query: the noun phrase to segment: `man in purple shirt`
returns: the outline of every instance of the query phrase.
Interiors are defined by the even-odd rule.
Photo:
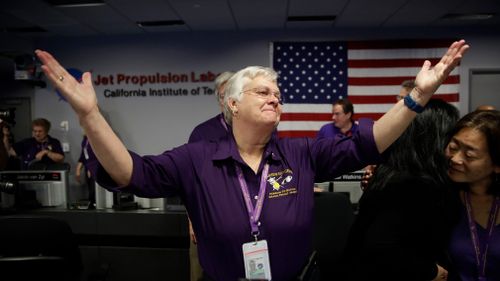
[[[359,130],[350,138],[334,138],[320,140],[302,139],[278,139],[271,137],[280,119],[282,97],[277,84],[277,73],[266,67],[248,67],[237,72],[228,82],[225,93],[224,116],[227,123],[231,125],[231,134],[214,142],[197,142],[181,146],[156,156],[140,156],[127,150],[98,110],[90,73],[84,73],[82,83],[78,83],[49,53],[37,49],[36,54],[43,64],[42,69],[53,85],[63,94],[77,114],[101,165],[95,173],[98,182],[109,189],[131,191],[140,196],[155,197],[179,195],[183,198],[197,236],[200,261],[208,280],[234,281],[242,277],[248,278],[256,275],[277,281],[294,280],[306,263],[311,250],[312,231],[313,185],[314,181],[324,181],[360,168],[370,162],[377,162],[381,155],[403,132],[422,106],[426,104],[441,83],[458,63],[469,46],[462,40],[453,43],[438,64],[432,67],[430,62],[426,61],[416,79],[417,86],[406,100],[398,103],[376,123],[361,121]],[[259,245],[259,252],[248,251],[253,245]]]
[[[224,92],[226,83],[229,79],[234,73],[232,72],[223,72],[216,77],[215,84],[215,89],[216,95],[221,112],[221,113],[210,119],[196,126],[191,133],[188,142],[190,143],[202,140],[217,140],[222,137],[226,135],[228,131],[228,126],[225,120],[223,115],[224,103]]]
[[[323,125],[317,135],[317,139],[334,137],[339,135],[343,137],[352,136],[358,129],[358,125],[353,120],[353,116],[354,112],[353,105],[348,99],[338,99],[332,106],[332,118],[333,122]]]
[[[81,144],[81,151],[75,170],[75,178],[79,183],[83,183],[82,170],[84,175],[84,181],[87,186],[88,194],[89,205],[89,209],[95,209],[95,180],[92,174],[91,175],[90,167],[97,165],[98,161],[92,149],[86,136],[84,134]]]
[[[64,153],[60,141],[48,135],[51,125],[48,119],[40,118],[32,121],[32,132],[33,136],[32,138],[28,138],[16,143],[8,149],[10,155],[12,156],[21,158],[21,169],[27,169],[31,165],[36,162],[47,164],[58,163],[62,163],[64,160]]]
[[[235,72],[226,71],[218,75],[215,81],[215,91],[218,103],[221,113],[210,119],[196,126],[190,135],[188,143],[193,143],[199,141],[215,141],[227,135],[230,129],[224,118],[223,112],[224,108],[224,91],[227,82]],[[197,245],[196,235],[193,229],[191,221],[188,219],[189,223],[190,245],[189,251],[190,259],[190,273],[191,281],[196,281],[202,278],[202,269],[199,263]]]

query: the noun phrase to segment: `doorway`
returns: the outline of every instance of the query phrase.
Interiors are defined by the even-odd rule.
[[[470,89],[469,108],[469,112],[475,110],[475,108],[481,105],[493,105],[498,111],[500,108],[500,69],[488,69],[486,70],[471,70],[470,75]]]

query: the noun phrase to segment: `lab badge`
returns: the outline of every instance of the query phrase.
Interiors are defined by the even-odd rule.
[[[271,271],[269,259],[268,246],[266,240],[262,240],[258,241],[242,244],[245,270],[245,278],[250,280],[254,279],[265,280],[271,280]]]

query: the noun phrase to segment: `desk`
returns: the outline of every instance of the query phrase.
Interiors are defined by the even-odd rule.
[[[108,273],[106,281],[166,280],[172,280],[189,281],[189,242],[187,216],[185,212],[178,212],[143,210],[118,211],[112,210],[72,210],[53,208],[43,208],[32,210],[23,210],[15,213],[21,215],[32,215],[49,216],[66,221],[78,238],[84,266],[84,276]]]

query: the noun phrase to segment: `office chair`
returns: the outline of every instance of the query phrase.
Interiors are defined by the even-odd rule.
[[[320,271],[321,279],[330,281],[339,280],[342,270],[342,257],[351,226],[354,220],[354,212],[349,197],[345,194],[333,192],[320,192],[315,193],[313,246],[317,253],[317,260]]]
[[[0,218],[0,280],[5,281],[72,281],[80,280],[80,274],[82,270],[82,263],[77,242],[69,226],[66,222],[49,217],[17,216]]]

